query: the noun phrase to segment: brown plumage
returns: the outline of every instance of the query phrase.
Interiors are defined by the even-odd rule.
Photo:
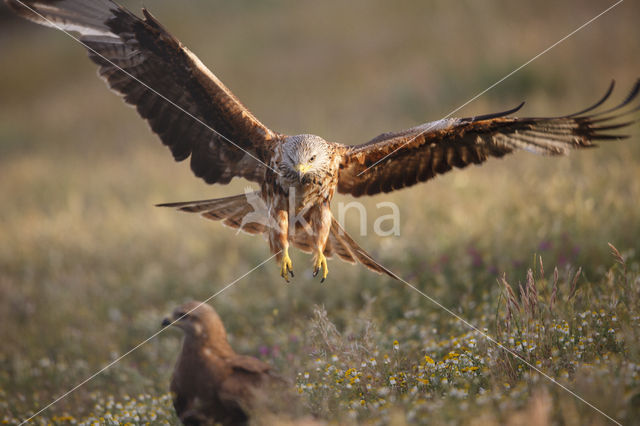
[[[163,320],[162,326],[174,325],[184,332],[182,348],[173,373],[170,388],[176,413],[184,425],[203,425],[214,424],[233,425],[248,423],[248,412],[260,392],[267,387],[279,384],[282,380],[273,375],[269,365],[255,358],[236,354],[228,342],[224,326],[216,312],[211,306],[197,302],[188,302],[175,309],[171,316]]]
[[[453,168],[482,163],[491,157],[500,157],[519,149],[547,155],[567,154],[570,149],[592,147],[595,141],[625,138],[617,131],[637,121],[639,80],[622,103],[604,110],[597,110],[610,96],[613,84],[599,103],[576,114],[551,118],[518,118],[509,116],[520,109],[469,118],[447,118],[398,132],[383,134],[360,146],[347,146],[312,135],[289,136],[272,131],[257,120],[223,84],[185,47],[166,30],[143,8],[143,20],[109,0],[4,0],[20,15],[35,22],[79,33],[80,39],[90,51],[89,57],[100,66],[99,72],[113,90],[121,94],[127,103],[133,104],[179,162],[190,157],[192,171],[208,183],[227,183],[234,177],[242,177],[258,183],[261,189],[250,195],[163,205],[193,212],[254,234],[267,234],[271,249],[281,264],[281,274],[286,280],[293,272],[288,250],[290,244],[313,254],[314,274],[322,270],[323,281],[328,272],[326,258],[336,253],[343,261],[358,262],[377,272],[397,277],[377,262],[342,230],[331,214],[330,203],[336,191],[357,196],[388,192],[426,181]]]

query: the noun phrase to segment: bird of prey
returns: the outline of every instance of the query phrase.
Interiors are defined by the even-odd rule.
[[[357,196],[390,192],[422,182],[453,169],[482,163],[491,157],[500,157],[520,149],[540,154],[554,155],[567,154],[570,149],[594,146],[594,141],[624,138],[617,131],[637,120],[632,114],[640,109],[636,101],[640,86],[638,81],[624,100],[612,108],[600,108],[612,92],[613,84],[598,103],[575,114],[545,118],[519,118],[511,116],[523,105],[508,111],[465,118],[447,118],[400,131],[382,134],[362,145],[348,146],[308,134],[286,135],[273,131],[259,121],[197,57],[172,35],[144,8],[142,19],[110,0],[4,0],[20,15],[38,23],[77,33],[93,61],[99,66],[99,75],[128,103],[134,106],[179,162],[189,158],[193,173],[210,184],[226,184],[235,176],[259,183],[260,189],[255,192],[224,198],[163,205],[195,213],[253,234],[265,234],[280,265],[280,273],[287,281],[293,270],[289,252],[290,245],[313,254],[314,276],[320,271],[323,282],[328,273],[327,258],[334,255],[347,262],[363,264],[371,270],[398,278],[377,262],[346,233],[332,215],[330,205],[335,192]]]
[[[186,303],[175,309],[171,316],[162,321],[162,327],[173,325],[181,329],[184,333],[181,351],[172,376],[170,390],[172,394],[174,407],[179,418],[184,425],[199,425],[212,424],[235,425],[248,423],[250,410],[259,393],[267,391],[269,387],[284,383],[282,379],[272,373],[269,365],[253,357],[238,355],[229,344],[224,326],[218,315],[210,305],[193,301]]]

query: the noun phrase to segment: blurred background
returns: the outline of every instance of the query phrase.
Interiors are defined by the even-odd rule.
[[[176,163],[138,115],[105,87],[82,47],[62,33],[19,20],[0,4],[0,340],[0,412],[6,412],[6,421],[26,416],[159,329],[163,315],[184,300],[206,298],[270,256],[266,242],[185,213],[153,207],[157,203],[219,197],[241,193],[249,183],[235,179],[229,186],[208,186],[193,176],[187,163]],[[313,133],[332,141],[358,145],[381,133],[439,119],[607,8],[612,2],[593,0],[519,2],[435,1],[190,1],[146,0],[143,5],[200,58],[265,125],[284,134]],[[370,232],[381,201],[393,201],[401,207],[400,237],[358,236],[359,224],[349,214],[346,227],[360,244],[385,265],[444,304],[472,318],[479,303],[495,314],[499,274],[522,279],[536,252],[562,271],[581,266],[587,279],[598,280],[612,264],[607,241],[632,258],[640,248],[640,131],[636,124],[628,141],[602,143],[598,149],[575,152],[568,158],[546,158],[523,153],[451,173],[411,189],[361,200],[368,207]],[[310,276],[310,257],[293,252],[296,279],[285,286],[274,261],[267,264],[212,301],[227,326],[237,350],[262,357],[291,377],[307,368],[311,351],[304,340],[316,305],[324,305],[332,322],[347,335],[363,318],[396,335],[412,336],[420,348],[420,335],[407,329],[405,312],[415,310],[418,326],[447,329],[448,315],[399,283],[357,267],[331,260],[329,280],[322,285]],[[573,113],[596,101],[615,78],[614,102],[624,97],[640,73],[640,3],[626,1],[455,114],[462,117],[505,110],[527,100],[519,115],[546,116]],[[86,417],[106,398],[141,394],[159,398],[167,392],[170,372],[179,347],[179,333],[165,332],[49,410],[45,416]],[[122,1],[137,14],[144,2]],[[350,199],[338,195],[333,203]]]

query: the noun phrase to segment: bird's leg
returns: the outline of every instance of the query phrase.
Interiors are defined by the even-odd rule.
[[[321,251],[317,251],[314,256],[314,266],[313,277],[317,276],[322,267],[322,274],[321,283],[324,282],[328,274],[327,259]]]
[[[328,274],[327,260],[324,254],[325,249],[331,228],[332,216],[328,201],[324,201],[318,208],[313,210],[311,214],[311,219],[314,235],[314,267],[313,276],[316,277],[322,268],[321,283],[324,282]]]
[[[275,226],[271,228],[269,234],[271,247],[273,252],[278,251],[277,259],[280,261],[281,271],[281,276],[289,283],[289,274],[294,277],[292,262],[288,252],[289,243],[288,240],[288,214],[286,210],[278,210],[275,214]]]
[[[288,247],[287,247],[283,249],[283,254],[281,262],[281,276],[289,283],[289,279],[288,274],[290,273],[292,278],[294,275],[291,258],[289,256],[288,251]]]

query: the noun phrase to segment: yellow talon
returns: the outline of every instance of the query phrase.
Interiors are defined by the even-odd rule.
[[[324,282],[328,274],[328,269],[327,262],[326,258],[322,252],[318,252],[315,257],[314,266],[313,277],[317,276],[322,267],[322,274],[321,283]]]
[[[288,254],[288,249],[286,249],[285,248],[283,257],[281,263],[281,276],[286,280],[284,281],[289,282],[289,278],[288,275],[291,274],[291,277],[295,277],[294,276],[291,259]]]

